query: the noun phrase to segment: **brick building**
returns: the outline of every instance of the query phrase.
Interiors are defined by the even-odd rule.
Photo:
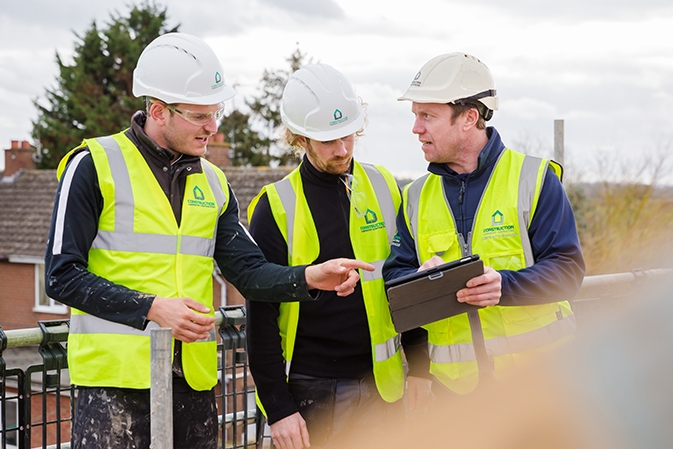
[[[35,327],[39,320],[64,319],[69,315],[68,308],[48,298],[44,293],[44,254],[56,190],[58,185],[55,170],[36,170],[33,158],[35,151],[27,141],[12,141],[10,148],[5,150],[5,170],[0,180],[0,327],[6,330]],[[247,206],[263,185],[280,179],[290,171],[292,167],[230,167],[228,155],[229,144],[225,142],[222,135],[217,135],[209,146],[206,157],[224,170],[239,202],[243,224],[247,224]],[[215,306],[223,305],[242,304],[244,298],[214,270]]]

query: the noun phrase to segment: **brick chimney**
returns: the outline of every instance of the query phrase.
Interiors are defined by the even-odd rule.
[[[226,167],[230,165],[229,151],[231,147],[230,143],[224,141],[224,133],[218,133],[210,138],[205,156],[207,160],[219,167]]]
[[[5,150],[5,164],[4,177],[9,177],[15,174],[21,170],[35,169],[36,167],[33,157],[35,150],[30,145],[28,141],[11,140],[11,148]]]

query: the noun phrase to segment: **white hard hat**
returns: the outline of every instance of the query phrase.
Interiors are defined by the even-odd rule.
[[[202,105],[219,104],[235,96],[233,88],[225,84],[222,66],[211,47],[202,40],[192,35],[181,33],[167,33],[153,40],[142,52],[133,74],[133,94],[137,97],[146,96],[158,99],[168,104],[181,103]]]
[[[284,89],[281,101],[280,113],[283,124],[293,133],[315,140],[324,142],[344,137],[355,133],[365,127],[365,111],[361,101],[350,82],[343,74],[327,64],[308,64],[292,74]]]
[[[404,95],[398,98],[399,101],[404,100],[420,103],[446,103],[463,104],[476,101],[480,102],[491,111],[498,109],[498,100],[494,81],[491,72],[485,64],[473,56],[463,53],[456,52],[437,56],[426,63],[418,72]]]

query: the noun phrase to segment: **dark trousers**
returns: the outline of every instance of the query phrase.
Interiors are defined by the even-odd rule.
[[[149,449],[151,440],[150,429],[150,391],[104,387],[79,387],[71,438],[73,449]],[[190,449],[194,448],[217,449],[218,421],[214,391],[196,391],[189,388],[184,379],[174,377],[173,400],[173,436],[175,449]]]
[[[362,379],[341,379],[321,378],[296,374],[291,374],[288,382],[289,388],[302,416],[306,422],[312,449],[327,447],[334,448],[357,448],[364,441],[371,441],[377,432],[383,432],[386,426],[395,426],[396,420],[400,420],[404,411],[402,401],[391,404],[384,401],[378,392],[373,377]]]

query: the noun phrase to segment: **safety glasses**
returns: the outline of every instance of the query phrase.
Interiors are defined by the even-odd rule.
[[[170,111],[178,115],[188,122],[198,126],[204,126],[210,122],[213,118],[218,122],[224,115],[225,109],[223,107],[213,112],[206,113],[193,111],[185,109],[179,109],[173,105],[164,102],[160,100],[150,99],[151,103],[158,103],[163,105]]]
[[[368,210],[367,205],[367,199],[365,194],[357,189],[357,179],[351,174],[345,174],[344,177],[340,177],[340,178],[346,189],[349,200],[353,210],[358,218],[363,218]]]
[[[218,122],[224,115],[225,110],[224,107],[212,112],[205,113],[201,112],[197,112],[185,109],[179,109],[172,105],[166,103],[166,108],[171,111],[175,113],[181,117],[185,120],[195,125],[200,126],[204,126],[210,122],[213,118]]]

